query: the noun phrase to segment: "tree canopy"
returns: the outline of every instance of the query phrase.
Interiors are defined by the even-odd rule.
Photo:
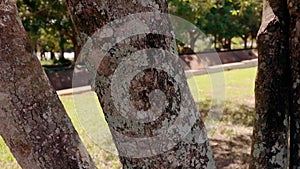
[[[236,0],[238,1],[227,0],[223,1],[219,0],[215,1],[211,0],[170,0],[168,3],[170,13],[185,19],[195,25],[214,41],[213,45],[209,47],[201,47],[197,46],[197,41],[198,35],[192,32],[187,34],[189,42],[179,43],[183,46],[188,46],[196,52],[203,50],[208,50],[213,47],[219,49],[231,49],[232,38],[237,37],[242,38],[244,48],[253,47],[253,39],[255,39],[261,20],[261,3],[254,0]],[[53,1],[49,0],[18,0],[18,8],[20,16],[24,26],[37,50],[42,51],[47,51],[60,52],[60,59],[64,59],[63,54],[66,49],[73,49],[75,53],[75,57],[76,59],[80,51],[76,37],[76,32],[67,11],[67,7],[65,1],[61,0],[57,0]],[[252,42],[250,47],[248,41],[250,38]]]
[[[244,42],[244,48],[248,48],[247,40],[250,38],[253,39],[255,38],[261,21],[261,13],[262,7],[261,3],[254,0],[239,0],[235,1],[229,0],[221,1],[203,0],[199,1],[191,0],[170,0],[169,3],[169,8],[170,13],[183,18],[189,21],[197,26],[201,30],[208,35],[214,39],[214,48],[227,49],[231,49],[231,42],[232,38],[237,37],[241,37]],[[190,36],[190,44],[186,44],[195,50],[194,47],[196,42],[192,36]],[[250,46],[253,47],[253,42]]]
[[[19,14],[25,28],[28,33],[33,44],[38,52],[48,51],[49,52],[60,52],[59,60],[64,61],[64,52],[66,49],[73,48],[77,44],[75,32],[70,18],[68,15],[67,9],[66,2],[62,0],[57,0],[53,1],[49,0],[40,0],[36,1],[32,0],[19,0],[17,4],[18,6]]]

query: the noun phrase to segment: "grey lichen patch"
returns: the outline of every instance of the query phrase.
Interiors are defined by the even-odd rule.
[[[88,41],[89,37],[85,32],[80,32],[79,35],[81,41],[79,42],[84,42]]]
[[[2,23],[8,22],[12,21],[11,20],[10,16],[8,15],[4,16],[0,19],[4,22]]]
[[[95,2],[93,2],[93,6],[97,9],[97,11],[102,13],[104,10],[104,9],[101,5],[101,7]]]
[[[57,128],[55,131],[56,134],[60,134],[60,128]]]
[[[293,89],[296,89],[300,84],[300,79],[296,79],[296,80],[293,84]]]
[[[13,4],[17,1],[15,0],[11,0],[7,1],[3,2],[5,3],[0,3],[0,11],[3,10],[5,12],[14,12],[15,9]]]
[[[75,15],[82,13],[84,11],[82,9],[85,7],[83,5],[80,1],[75,7]]]
[[[152,0],[137,0],[140,1],[142,6],[146,7],[150,6],[156,2]]]
[[[205,153],[206,156],[209,157],[209,158],[206,165],[204,165],[204,168],[209,169],[216,169],[216,167],[215,162],[213,158],[213,153],[210,147],[209,148],[209,144],[208,147],[207,145],[208,149]],[[200,168],[203,166],[198,166]]]
[[[174,39],[171,44],[170,48],[170,52],[175,56],[179,55],[178,54],[178,51],[175,38]],[[174,33],[173,35],[172,33],[173,37],[175,37]]]
[[[288,118],[285,118],[283,122],[284,126],[288,127],[289,123],[288,125]]]
[[[28,126],[24,126],[26,127],[24,128],[26,133],[30,133],[32,131],[31,127],[27,125]]]
[[[276,155],[272,157],[270,161],[270,163],[274,165],[274,166],[278,166],[278,165],[282,168],[286,168],[287,166],[287,160],[286,156],[287,152],[286,153],[287,149],[286,148],[281,146],[282,145],[277,142],[276,143],[271,149],[271,152],[275,154]]]
[[[253,150],[253,154],[252,154],[254,158],[255,159],[259,158],[261,153],[264,151],[264,144],[262,143],[257,143],[259,144],[254,144],[253,148],[254,146]]]
[[[42,114],[42,118],[48,122],[51,123],[52,121],[51,114],[50,116],[51,112],[46,112]]]

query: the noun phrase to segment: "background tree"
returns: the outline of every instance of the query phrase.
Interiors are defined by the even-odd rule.
[[[260,26],[261,20],[261,18],[262,6],[260,1],[252,0],[240,0],[240,8],[238,14],[237,12],[238,18],[238,25],[237,30],[239,31],[238,36],[239,36],[243,39],[244,43],[244,49],[248,48],[248,40],[250,37],[251,41],[251,45],[250,48],[253,48],[253,41],[256,37]]]
[[[237,37],[241,37],[244,42],[244,48],[247,48],[247,43],[249,38],[251,38],[251,49],[253,46],[253,39],[255,38],[260,25],[260,20],[261,16],[262,6],[260,2],[255,0],[239,0],[235,1],[229,0],[221,1],[203,0],[199,1],[193,0],[172,0],[168,2],[170,8],[169,10],[171,14],[181,17],[189,21],[195,25],[201,30],[213,38],[214,42],[214,48],[231,50],[232,38]],[[186,45],[190,46],[196,52],[198,52],[195,47],[197,38],[195,33],[194,37],[192,31],[189,36],[189,41]],[[207,50],[206,48],[201,50]]]
[[[289,14],[286,0],[265,0],[264,2],[262,22],[258,35],[258,70],[255,87],[255,109],[256,113],[254,119],[254,126],[252,142],[252,149],[251,153],[252,159],[250,166],[250,169],[272,168],[287,168],[288,164],[287,156],[288,150],[288,135],[289,117],[290,95],[290,75],[289,42]]]
[[[260,1],[252,0],[241,0],[235,1],[229,0],[223,1],[201,0],[172,0],[168,1],[170,13],[188,20],[206,33],[214,38],[214,48],[231,48],[231,39],[234,37],[241,37],[244,42],[244,48],[246,48],[248,39],[251,37],[252,43],[251,48],[253,45],[253,40],[256,36],[257,31],[260,23],[261,7]],[[26,30],[28,31],[34,45],[37,44],[38,41],[43,44],[41,49],[46,50],[53,46],[49,41],[42,38],[46,36],[51,39],[50,42],[55,42],[55,49],[50,50],[60,51],[60,59],[63,60],[63,51],[71,45],[74,50],[76,60],[80,50],[80,42],[77,42],[75,29],[70,20],[66,8],[65,1],[55,0],[57,1],[41,0],[36,1],[30,0],[19,0],[18,3],[20,14]],[[189,40],[181,45],[191,48],[196,52],[212,49],[196,42],[200,35],[195,31],[191,31],[183,35]],[[183,48],[179,44],[179,49]]]
[[[65,111],[55,91],[51,86],[47,78],[44,73],[38,60],[34,55],[30,42],[19,18],[15,1],[0,0],[0,87],[0,133],[6,143],[14,156],[22,168],[32,168],[36,169],[53,168],[96,168]]]
[[[198,0],[171,0],[167,2],[169,7],[168,10],[172,15],[178,16],[192,23],[198,27],[198,28],[202,28],[205,21],[204,22],[204,17],[211,4],[209,1],[205,0],[200,1]],[[197,39],[198,37],[199,39],[200,34],[198,34],[196,30],[193,30],[182,36],[187,36],[187,37],[183,39],[188,39],[188,41],[186,42],[180,42],[183,43],[181,46],[187,46],[195,52],[200,52],[195,47]],[[179,46],[179,50],[181,50],[180,44]]]
[[[29,35],[34,46],[40,45],[42,51],[48,50],[55,52],[60,51],[59,59],[62,63],[65,60],[64,55],[66,48],[74,48],[74,58],[75,61],[79,53],[75,31],[71,21],[68,15],[67,9],[65,1],[57,0],[53,1],[47,0],[40,0],[36,1],[32,0],[18,0],[18,9],[23,23],[25,28]]]
[[[247,41],[249,37],[255,38],[259,27],[261,15],[261,9],[262,11],[261,5],[259,2],[252,0],[251,1],[247,0],[239,0],[237,1],[228,0],[224,1],[215,1],[206,16],[207,23],[204,25],[203,29],[209,34],[213,36],[215,40],[214,42],[214,46],[216,49],[219,42],[220,44],[219,48],[231,49],[232,38],[237,37],[241,37],[244,42],[244,48],[247,48]]]
[[[169,36],[165,36],[158,34],[148,33],[144,35],[136,35],[128,38],[112,46],[104,57],[99,67],[89,59],[99,59],[102,52],[97,50],[95,57],[89,58],[85,60],[91,72],[96,67],[95,89],[118,150],[123,167],[124,168],[215,168],[211,150],[207,139],[205,127],[196,110],[191,94],[187,91],[179,91],[176,89],[178,85],[178,80],[182,80],[185,86],[187,86],[183,68],[177,67],[177,68],[172,65],[180,65],[175,57],[166,64],[171,64],[163,70],[158,70],[154,68],[145,70],[131,80],[129,94],[131,99],[130,104],[138,110],[149,110],[151,106],[149,103],[150,93],[154,90],[160,90],[165,94],[168,104],[159,118],[152,122],[144,123],[123,117],[122,114],[114,104],[114,100],[111,95],[114,85],[112,81],[119,64],[127,59],[131,54],[144,49],[160,49],[174,53],[172,45],[174,39]],[[81,35],[81,41],[85,42],[89,36],[90,37],[99,29],[109,22],[137,12],[167,12],[167,5],[166,1],[118,1],[110,0],[104,1],[72,0],[68,0],[68,6],[79,35]],[[162,141],[158,144],[151,144],[139,149],[137,157],[128,156],[128,152],[132,152],[132,148],[137,142],[124,139],[120,139],[118,134],[125,135],[130,138],[135,138],[154,137],[161,130],[170,127],[177,117],[181,115],[189,114],[189,112],[195,112],[197,116],[196,121],[191,124],[192,128],[188,128],[188,134],[173,147],[170,150],[162,151],[165,143],[173,142],[173,136],[166,135],[167,142]],[[171,35],[170,24],[166,18],[157,17],[149,18],[142,16],[136,20],[143,20],[150,30],[157,28],[164,32],[164,35]],[[111,38],[118,38],[120,32],[129,32],[128,27],[124,25],[121,25],[122,30],[116,31],[113,26],[105,35],[107,40]],[[162,143],[161,151],[156,155],[144,157],[150,147],[155,152],[157,146]],[[187,103],[189,108],[185,110],[178,108],[182,101]],[[176,80],[165,72],[177,72]],[[124,94],[118,93],[118,99],[122,100],[126,100]],[[95,40],[95,44],[100,45],[99,48],[107,42],[99,41]],[[141,62],[132,62],[126,67],[131,67]],[[126,70],[121,76],[127,78]],[[119,90],[123,90],[123,86],[117,86]],[[124,146],[124,142],[127,142],[127,146]],[[182,125],[180,122],[177,127]],[[148,60],[139,60],[143,62]],[[89,49],[85,49],[88,53]],[[148,58],[151,60],[155,58]]]
[[[206,16],[207,23],[204,28],[204,29],[208,34],[213,35],[214,39],[214,47],[218,49],[217,44],[218,42],[220,44],[219,48],[222,48],[230,50],[231,48],[231,39],[237,34],[236,32],[238,31],[237,26],[237,15],[233,12],[237,9],[234,9],[235,5],[232,1],[221,1],[219,2],[217,1],[210,10],[210,11]]]

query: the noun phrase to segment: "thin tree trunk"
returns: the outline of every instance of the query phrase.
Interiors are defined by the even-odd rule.
[[[64,54],[65,50],[64,45],[65,45],[65,41],[64,36],[61,32],[60,34],[60,38],[59,43],[60,53],[59,60],[60,62],[64,62],[65,60]]]
[[[189,32],[190,40],[190,49],[192,49],[194,53],[196,53],[195,44],[196,46],[195,42],[196,44],[197,39],[200,35],[201,34],[196,34],[193,32]]]
[[[215,33],[214,38],[214,48],[217,49],[217,36]],[[219,50],[217,50],[217,51],[218,51]]]
[[[47,78],[43,71],[37,58],[33,55],[29,40],[18,16],[15,1],[0,0],[0,91],[0,133],[16,159],[22,168],[27,169],[66,168],[96,168],[73,126],[53,88],[51,87]]]
[[[71,31],[72,33],[70,37],[71,41],[72,40],[74,51],[74,61],[73,63],[75,64],[80,53],[81,49],[79,43],[78,45],[78,41],[77,37],[78,37],[76,29],[73,23],[72,24],[71,29],[73,30]],[[69,17],[71,17],[69,13],[68,16]]]
[[[140,19],[133,16],[132,20],[139,21],[151,30],[158,28],[154,31],[164,32],[165,36],[153,33],[148,33],[144,35],[135,35],[117,43],[116,45],[112,46],[98,67],[88,57],[86,61],[89,68],[96,66],[97,72],[95,79],[95,89],[114,139],[122,163],[124,168],[147,168],[151,169],[180,168],[215,168],[213,157],[206,134],[206,130],[195,107],[191,93],[184,88],[178,91],[178,84],[187,87],[183,67],[172,67],[175,65],[179,66],[177,58],[172,59],[158,64],[167,65],[163,70],[153,68],[147,69],[140,72],[134,77],[130,81],[126,81],[129,76],[126,72],[131,70],[132,67],[145,66],[140,63],[146,63],[154,61],[154,58],[145,59],[141,55],[137,61],[131,61],[128,57],[136,52],[146,49],[158,49],[167,51],[174,53],[171,45],[175,46],[168,20],[156,14],[154,18],[147,18],[147,13],[144,19],[142,14]],[[85,41],[95,33],[97,29],[112,21],[137,12],[167,12],[167,3],[163,1],[116,1],[112,0],[102,1],[98,0],[94,1],[82,0],[68,0],[68,6],[79,35],[82,41]],[[148,111],[156,105],[150,105],[149,101],[151,92],[158,90],[164,93],[167,104],[161,116],[155,121],[144,123],[134,118],[140,114],[135,115],[131,114],[134,109],[147,111],[154,116],[154,111]],[[127,26],[119,26],[125,30],[112,27],[107,33],[98,35],[106,36],[107,42],[99,41],[107,46],[112,38],[122,38],[122,33],[132,32],[131,28],[144,28],[134,26],[130,28],[134,24],[130,22]],[[161,132],[175,123],[176,128],[182,128],[185,124],[187,128],[186,137],[174,140],[174,136],[167,133],[161,137],[155,137]],[[123,109],[118,109],[116,102],[111,94],[115,92],[120,104],[126,103],[126,94],[130,95],[129,108],[129,119],[122,114]],[[124,67],[124,70],[119,77],[120,83],[113,83],[116,73],[122,65],[122,61],[127,61],[131,63]],[[190,118],[183,118],[181,122],[176,120],[180,116],[185,117],[191,113],[195,113],[196,118],[195,121],[185,121]],[[189,105],[185,110],[180,107],[181,103]],[[143,144],[143,141],[153,138],[148,144]],[[166,72],[176,72],[176,77]],[[163,97],[159,97],[161,103],[165,103]],[[130,84],[128,88],[123,87],[122,84]],[[159,53],[154,52],[157,56],[162,57]],[[102,52],[96,52],[100,57]],[[167,147],[169,142],[172,147]],[[136,145],[142,145],[138,149]],[[172,145],[173,141],[178,142]],[[182,84],[177,83],[182,80]]]
[[[290,169],[300,168],[300,42],[300,14],[299,10],[300,4],[299,0],[289,0],[289,8],[291,20],[290,33],[290,52],[291,56],[292,78],[292,92],[291,96],[292,100],[291,100],[290,125]]]
[[[255,108],[256,112],[254,120],[254,127],[252,143],[252,161],[250,165],[250,169],[275,168],[279,168],[286,169],[288,165],[287,155],[288,149],[288,130],[289,122],[288,118],[289,108],[289,97],[290,75],[289,52],[289,35],[288,31],[289,25],[289,17],[286,0],[264,0],[263,21],[258,34],[258,71],[255,88],[255,97],[256,101]]]
[[[76,37],[72,37],[72,41],[74,50],[74,57],[73,64],[75,64],[80,53],[80,49],[81,50],[79,46],[78,47],[77,38]],[[73,36],[75,36],[74,34]]]
[[[251,49],[253,49],[255,37],[257,36],[257,33],[255,32],[251,32]]]
[[[244,35],[240,37],[243,39],[244,45],[244,49],[247,49],[247,45],[248,41],[247,42],[249,35]]]
[[[231,50],[232,38],[229,38],[225,41],[227,41],[228,50]]]
[[[58,60],[63,63],[66,59],[65,59],[64,55],[65,51],[63,43],[61,46],[60,44],[60,52],[59,59]]]

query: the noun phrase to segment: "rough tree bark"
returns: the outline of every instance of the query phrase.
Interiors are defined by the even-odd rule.
[[[300,10],[299,12],[300,6],[300,0],[288,0],[288,6],[290,14],[291,21],[290,26],[290,52],[291,58],[292,76],[291,101],[290,122],[290,169],[295,169],[300,167]]]
[[[38,59],[34,55],[30,43],[17,12],[15,1],[9,0],[0,0],[0,87],[0,133],[16,159],[22,168],[27,169],[66,168],[96,168],[80,139],[56,94],[55,90],[51,86],[39,63]]]
[[[258,35],[258,70],[255,88],[256,109],[256,114],[254,120],[254,127],[252,143],[252,153],[251,151],[252,160],[250,167],[251,169],[272,168],[287,168],[288,163],[287,156],[288,148],[289,104],[290,74],[289,51],[289,14],[287,8],[287,0],[264,0],[263,19]]]
[[[169,62],[175,62],[163,70],[159,70],[154,68],[142,71],[130,81],[130,85],[129,94],[131,99],[130,102],[135,109],[148,111],[150,108],[149,99],[152,91],[159,90],[164,93],[168,103],[162,115],[154,121],[145,123],[124,117],[115,105],[111,94],[113,86],[113,77],[120,63],[125,60],[130,55],[140,50],[153,48],[168,51],[174,54],[174,40],[168,22],[160,17],[149,18],[145,17],[144,23],[150,22],[149,30],[158,26],[164,31],[164,35],[160,35],[153,33],[148,33],[144,35],[135,35],[119,42],[115,45],[111,47],[107,54],[97,68],[97,74],[95,80],[95,90],[97,94],[114,139],[123,168],[149,168],[153,169],[158,168],[215,168],[213,157],[206,134],[206,130],[202,121],[196,111],[192,96],[188,91],[179,91],[175,89],[177,80],[183,80],[184,85],[187,85],[183,69],[177,72],[178,76],[174,77],[165,72],[174,72],[179,69],[171,66],[180,64],[176,58]],[[103,1],[97,0],[93,1],[85,0],[67,0],[69,10],[71,14],[81,40],[82,45],[99,29],[106,24],[122,17],[139,12],[167,12],[167,5],[166,1],[162,0],[153,1],[149,0],[144,1],[136,0],[121,1],[109,0]],[[156,149],[158,145],[147,145],[139,149],[138,156],[134,157],[128,154],[137,143],[125,139],[121,141],[118,135],[124,135],[130,138],[154,138],[159,131],[169,127],[175,120],[179,116],[189,112],[193,112],[197,114],[197,118],[187,133],[186,137],[181,140],[171,148],[166,150],[162,147],[160,152],[152,156],[144,156],[150,148]],[[116,32],[112,27],[105,35],[108,39],[113,38],[117,38],[120,32]],[[179,105],[182,101],[188,104],[189,109],[181,110]],[[91,68],[96,65],[88,58],[85,63]],[[148,60],[132,62],[127,67],[133,66],[136,64],[148,62]],[[125,101],[123,94],[119,94],[119,99]],[[130,31],[125,25],[123,32]],[[126,70],[123,75],[126,79]],[[177,127],[183,124],[180,121]],[[123,91],[121,87],[116,90]],[[159,144],[164,145],[163,140]],[[102,52],[95,52],[100,55]],[[127,141],[127,145],[122,143]]]

